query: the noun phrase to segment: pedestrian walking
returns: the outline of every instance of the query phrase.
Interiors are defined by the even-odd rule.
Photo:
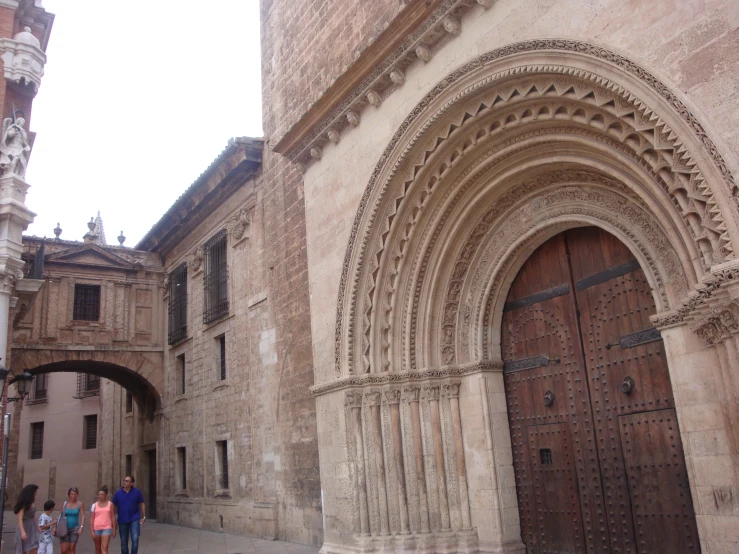
[[[114,504],[108,500],[107,496],[109,491],[107,486],[103,485],[99,489],[97,502],[93,503],[91,510],[90,534],[94,541],[96,554],[108,554],[108,548],[111,539],[116,537],[117,530],[116,513],[116,509]]]
[[[84,503],[79,500],[79,489],[73,485],[68,491],[68,499],[64,504],[62,511],[66,520],[68,531],[66,535],[60,538],[61,544],[61,554],[76,554],[77,543],[84,527],[85,519]]]
[[[56,503],[52,500],[47,500],[44,505],[44,511],[40,516],[38,522],[38,528],[41,535],[39,542],[38,554],[53,554],[53,547],[54,543],[53,539],[53,535],[56,523],[52,516],[54,509]]]
[[[117,512],[117,520],[121,541],[121,554],[129,554],[129,536],[131,541],[131,549],[130,554],[138,554],[138,548],[140,532],[140,526],[144,524],[146,520],[144,499],[141,491],[134,486],[135,480],[133,476],[125,476],[123,483],[123,487],[115,492],[112,499],[112,502]]]
[[[29,484],[22,489],[14,508],[14,512],[17,517],[17,525],[15,533],[15,554],[37,554],[39,543],[40,535],[37,524],[35,520],[35,499],[38,488],[36,484]]]

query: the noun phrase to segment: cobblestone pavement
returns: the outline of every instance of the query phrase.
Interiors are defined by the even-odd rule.
[[[261,540],[238,535],[197,530],[178,526],[148,522],[142,528],[139,546],[139,554],[250,554],[254,553],[275,554],[316,554],[318,549],[311,547],[286,542]],[[5,544],[3,554],[13,554],[14,518],[13,512],[6,512],[3,536]],[[94,544],[88,533],[78,543],[77,554],[94,554]],[[110,544],[109,554],[120,554],[120,541],[117,537]],[[54,553],[60,554],[60,546],[56,539]]]

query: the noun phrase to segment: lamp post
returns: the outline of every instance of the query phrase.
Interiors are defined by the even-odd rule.
[[[5,496],[7,477],[8,454],[11,414],[5,413],[3,419],[4,440],[3,443],[2,468],[2,478],[0,481],[0,503],[2,503],[0,510],[0,536],[2,533],[4,522]],[[29,393],[29,386],[34,377],[27,370],[12,379],[9,384],[16,384],[19,396],[12,398],[8,396],[6,399],[8,403],[15,401],[21,400]],[[8,375],[12,372],[0,364],[0,402],[2,399],[2,394],[5,389],[5,385]],[[2,548],[2,541],[0,538],[0,548]]]

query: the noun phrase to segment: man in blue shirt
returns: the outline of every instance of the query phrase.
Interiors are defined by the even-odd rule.
[[[140,525],[144,524],[146,519],[144,498],[140,490],[133,486],[135,479],[131,476],[125,476],[123,483],[123,487],[115,492],[112,499],[112,503],[116,506],[118,526],[121,540],[121,554],[129,554],[128,541],[130,535],[131,540],[131,554],[138,554],[138,546],[140,531]]]

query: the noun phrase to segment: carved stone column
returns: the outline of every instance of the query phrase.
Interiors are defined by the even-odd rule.
[[[449,476],[450,480],[456,477],[459,497],[459,507],[461,514],[461,521],[462,529],[471,529],[471,522],[466,473],[463,442],[459,404],[459,397],[460,383],[451,383],[443,385],[443,394],[449,398],[450,408],[451,423],[456,466],[456,476]]]
[[[440,387],[436,386],[424,386],[422,390],[424,398],[427,402],[428,417],[427,422],[427,441],[429,445],[428,461],[433,465],[434,470],[429,472],[431,478],[436,481],[429,483],[429,491],[433,486],[436,491],[436,497],[438,504],[438,512],[440,531],[450,531],[451,527],[449,510],[448,497],[445,479],[445,469],[444,453],[439,405]]]
[[[365,468],[364,449],[364,444],[361,415],[362,409],[362,396],[361,392],[347,392],[345,396],[345,404],[350,413],[351,437],[351,445],[354,449],[355,467],[355,503],[358,507],[358,521],[355,522],[355,529],[362,535],[369,535],[370,530],[369,525],[369,519],[367,499],[367,485]]]
[[[411,530],[415,533],[429,533],[429,517],[423,456],[423,448],[421,434],[421,424],[419,404],[420,396],[420,387],[411,385],[404,388],[402,392],[403,408],[403,434],[406,457],[406,479],[409,501]]]
[[[368,437],[371,442],[371,449],[368,447],[368,456],[372,473],[374,474],[376,486],[376,495],[374,499],[378,520],[373,527],[372,532],[376,534],[389,535],[389,520],[385,474],[385,469],[382,434],[381,407],[381,394],[378,390],[365,393],[365,403],[368,413]]]
[[[393,458],[394,472],[400,527],[400,534],[409,534],[408,504],[405,477],[402,432],[401,428],[400,405],[401,393],[400,389],[391,389],[384,392],[385,396],[390,412],[390,419],[393,449]]]

